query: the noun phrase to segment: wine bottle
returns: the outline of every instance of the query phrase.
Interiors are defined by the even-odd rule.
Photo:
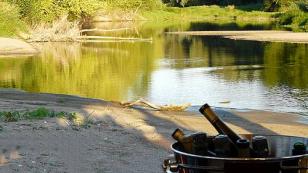
[[[173,132],[172,137],[176,140],[181,144],[182,144],[183,147],[185,152],[191,153],[192,151],[192,146],[193,140],[192,136],[185,136],[184,132],[180,129],[177,129]]]
[[[269,149],[267,139],[265,136],[255,136],[252,138],[252,142],[253,154],[252,152],[253,157],[262,158],[268,157],[269,155]]]
[[[185,152],[186,152],[199,155],[207,155],[209,154],[207,150],[208,148],[207,134],[201,132],[185,135],[183,131],[179,129],[177,129],[173,132],[172,137],[180,143],[183,147]]]
[[[220,135],[215,136],[214,140],[213,138],[214,149],[214,153],[215,153],[217,157],[230,157],[232,153],[231,151],[232,149],[232,144],[229,138],[225,135],[220,134]]]
[[[223,134],[228,136],[234,145],[236,146],[236,142],[242,138],[233,131],[218,117],[210,107],[208,104],[204,104],[199,110],[210,122],[215,128],[218,132],[219,134]]]
[[[243,158],[249,158],[250,156],[250,150],[249,146],[250,146],[249,140],[245,139],[239,139],[236,144],[237,145],[238,153],[238,157]]]

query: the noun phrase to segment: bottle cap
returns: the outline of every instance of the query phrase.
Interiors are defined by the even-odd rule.
[[[295,142],[293,146],[295,150],[301,150],[305,151],[306,149],[306,145],[304,143],[300,142],[296,142],[296,144]]]
[[[245,139],[238,139],[240,140],[236,140],[238,141],[236,142],[238,147],[242,148],[246,148],[249,147],[250,143],[249,144],[249,140]]]
[[[193,135],[193,142],[196,143],[202,143],[206,142],[207,136],[207,134],[205,133],[197,133]]]
[[[267,139],[265,136],[254,136],[252,140],[252,145],[255,150],[263,150],[268,148],[268,144]]]
[[[253,141],[265,140],[268,139],[264,136],[254,136],[253,139]]]
[[[177,140],[181,137],[185,135],[184,134],[183,131],[177,128],[172,134],[172,137]]]

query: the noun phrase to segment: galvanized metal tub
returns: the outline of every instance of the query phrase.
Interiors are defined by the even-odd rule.
[[[171,161],[170,159],[165,160],[164,165],[165,171],[170,173],[174,172],[183,173],[308,173],[308,154],[292,156],[293,144],[297,142],[302,142],[308,146],[308,138],[298,137],[292,136],[270,135],[261,135],[267,137],[269,146],[269,157],[265,158],[227,158],[206,156],[196,155],[184,152],[180,144],[175,142],[171,147],[174,153],[174,157],[175,161]],[[258,135],[254,134],[247,134],[241,135],[251,141],[252,137]]]

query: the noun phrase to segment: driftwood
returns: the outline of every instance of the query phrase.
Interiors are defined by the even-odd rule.
[[[96,32],[94,31],[103,32],[114,32],[128,30],[132,30],[132,28],[123,28],[109,29],[99,29],[95,28],[93,29],[84,29],[80,31],[80,33],[87,32]]]
[[[77,41],[84,42],[104,42],[104,40],[106,40],[111,41],[109,40],[116,41],[135,41],[148,42],[152,42],[152,38],[142,38],[126,37],[120,37],[104,36],[78,36],[77,38],[76,36]]]
[[[139,106],[153,108],[151,109],[162,111],[183,111],[187,109],[187,108],[191,106],[191,104],[177,105],[164,105],[162,106],[156,105],[147,101],[143,99],[139,99],[139,100],[132,102],[130,102],[120,103],[125,107]]]

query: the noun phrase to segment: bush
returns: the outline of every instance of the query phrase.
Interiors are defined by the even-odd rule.
[[[289,9],[290,6],[295,3],[305,5],[301,7],[304,8],[308,9],[307,5],[308,1],[306,0],[264,0],[263,4],[264,6],[264,10],[267,11],[272,11],[270,12],[277,11],[284,11],[288,9]]]
[[[9,36],[14,35],[26,25],[19,19],[19,17],[18,8],[5,2],[1,2],[0,0],[0,35],[3,36]]]
[[[119,8],[125,10],[135,9],[139,8],[149,10],[154,9],[158,9],[162,7],[162,1],[160,0],[101,0],[101,2],[103,2],[107,3],[107,6],[113,8]]]
[[[308,29],[308,16],[307,11],[308,3],[307,3],[303,1],[299,1],[297,2],[293,2],[288,5],[288,7],[284,7],[284,12],[280,13],[279,18],[279,24],[284,25],[290,26],[296,30],[307,31]]]
[[[6,0],[13,4],[18,6],[20,10],[21,17],[25,19],[30,23],[47,22],[51,22],[60,17],[67,14],[69,15],[69,19],[74,20],[93,13],[99,8],[101,3],[97,0]]]
[[[255,3],[261,3],[262,5],[263,0],[165,0],[162,2],[171,4],[171,6],[190,6],[207,5],[220,5],[224,6],[231,5],[245,5]]]

